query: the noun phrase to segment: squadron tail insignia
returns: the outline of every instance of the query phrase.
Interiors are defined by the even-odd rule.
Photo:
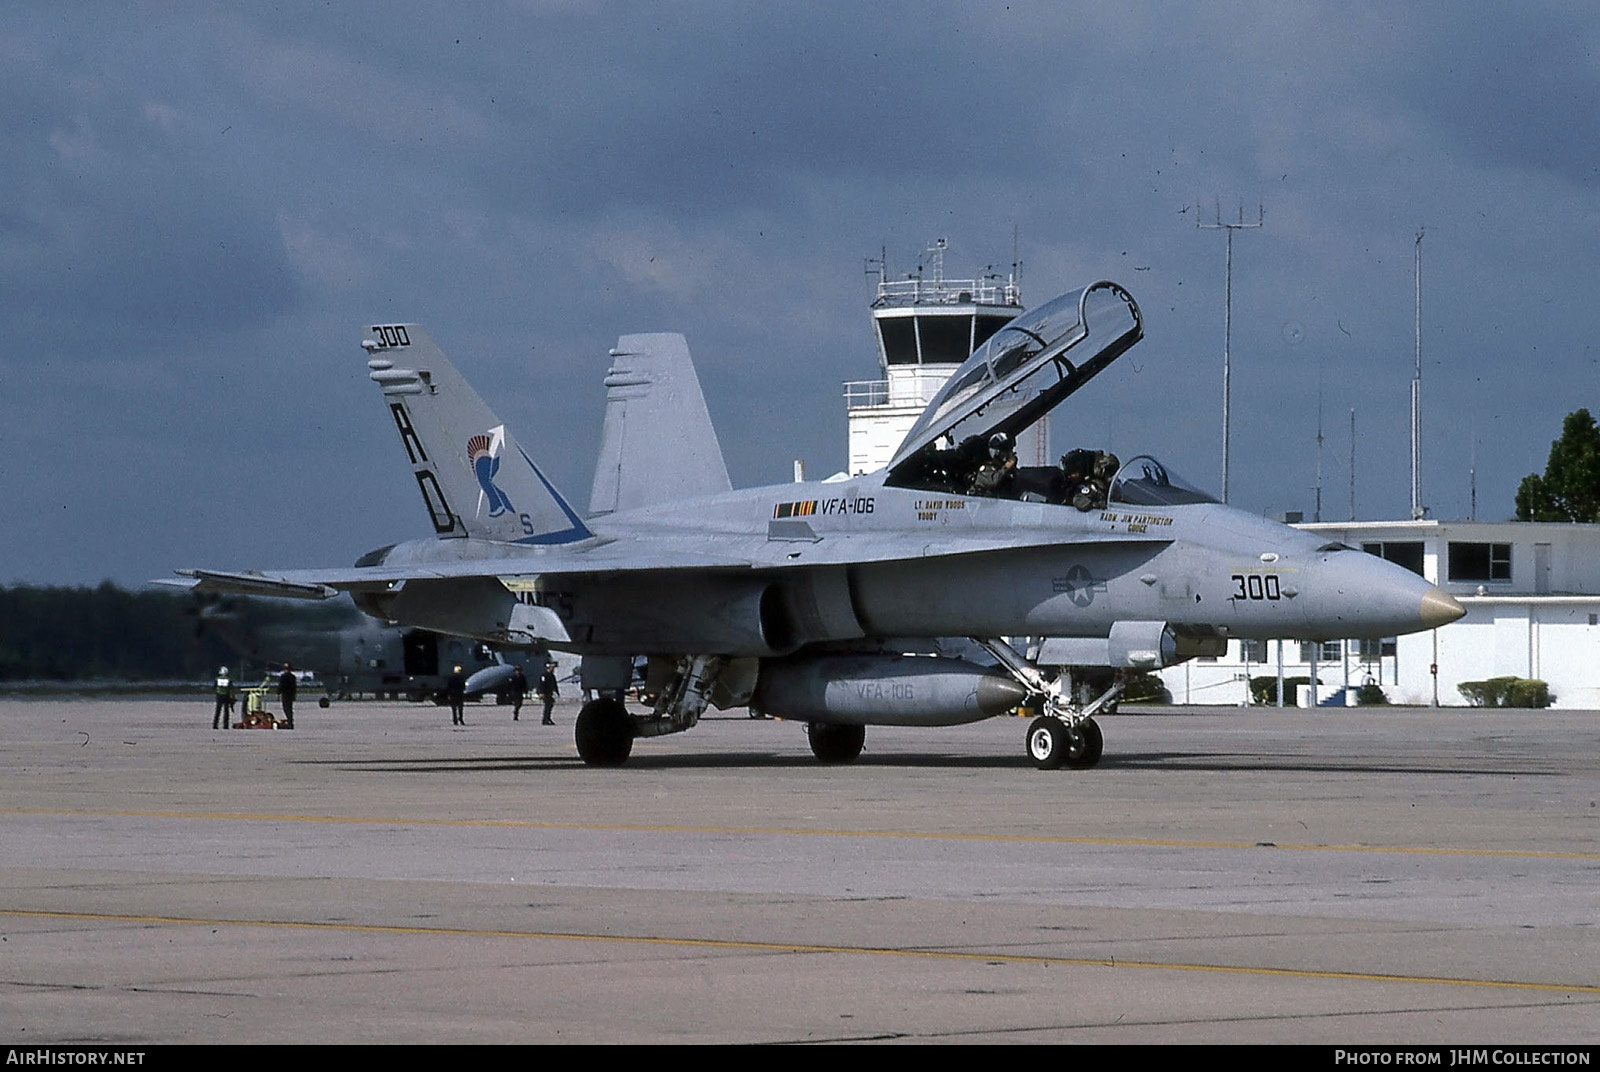
[[[490,430],[489,434],[473,435],[467,442],[468,459],[481,489],[479,509],[487,502],[490,517],[496,517],[509,511],[514,512],[514,508],[507,496],[494,484],[493,479],[500,467],[499,453],[504,441],[504,425]]]

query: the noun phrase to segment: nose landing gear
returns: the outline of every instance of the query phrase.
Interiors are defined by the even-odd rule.
[[[1026,742],[1029,755],[1038,769],[1051,770],[1065,766],[1072,769],[1086,769],[1095,766],[1103,752],[1103,734],[1093,718],[1087,718],[1075,726],[1070,726],[1060,718],[1049,714],[1034,720],[1029,728]]]
[[[1104,711],[1114,712],[1124,684],[1119,680],[1092,701],[1080,703],[1073,695],[1071,674],[1065,669],[1056,677],[1046,677],[1037,665],[1022,656],[1001,638],[975,638],[1030,694],[1029,705],[1046,712],[1031,723],[1026,738],[1026,751],[1037,768],[1047,770],[1060,768],[1087,769],[1097,765],[1103,753],[1103,735],[1093,716]]]

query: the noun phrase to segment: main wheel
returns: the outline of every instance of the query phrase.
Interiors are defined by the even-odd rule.
[[[864,746],[865,726],[808,723],[809,742],[816,759],[827,764],[840,764],[852,762],[859,756]]]
[[[1064,759],[1065,766],[1075,769],[1086,769],[1094,767],[1101,758],[1103,750],[1103,735],[1100,728],[1094,719],[1090,718],[1069,730]]]
[[[578,753],[585,763],[591,766],[621,766],[630,755],[634,736],[633,724],[622,702],[613,698],[598,698],[584,705],[575,722],[575,742]]]
[[[1053,770],[1059,768],[1067,759],[1067,740],[1070,733],[1062,720],[1053,716],[1043,716],[1034,720],[1029,727],[1026,740],[1027,752],[1037,768],[1043,770]]]

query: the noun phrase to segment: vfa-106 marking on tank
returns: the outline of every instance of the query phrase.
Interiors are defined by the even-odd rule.
[[[1105,280],[1058,298],[1003,326],[945,383],[883,471],[848,479],[732,491],[713,435],[645,480],[623,468],[622,426],[611,421],[643,378],[629,371],[630,355],[685,348],[681,336],[624,336],[613,356],[607,424],[590,518],[580,518],[418,325],[373,325],[362,345],[436,534],[363,557],[360,567],[270,573],[181,570],[198,588],[319,599],[344,591],[373,616],[498,643],[537,643],[581,654],[582,683],[596,694],[576,719],[576,749],[588,764],[623,764],[637,739],[691,729],[707,706],[741,707],[806,722],[818,759],[849,762],[862,750],[866,725],[949,725],[1034,708],[1025,748],[1038,767],[1093,767],[1103,746],[1095,715],[1116,709],[1123,675],[1222,652],[1228,638],[1379,638],[1441,626],[1465,613],[1453,598],[1398,565],[1220,504],[1145,455],[1120,463],[1104,452],[1074,451],[1053,467],[1018,466],[1014,439],[1141,339],[1142,319],[1132,295]],[[638,657],[646,657],[649,709],[631,713],[622,702]],[[967,637],[989,652],[995,665],[939,655],[940,639]],[[647,449],[663,455],[674,441],[654,438]],[[695,496],[667,503],[664,488]],[[1023,651],[1004,638],[1034,638]],[[687,405],[704,406],[696,386]]]

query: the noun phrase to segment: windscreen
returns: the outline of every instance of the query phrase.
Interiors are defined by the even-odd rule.
[[[1140,506],[1163,506],[1218,502],[1216,498],[1190,484],[1151,456],[1141,455],[1133,458],[1123,465],[1112,482],[1109,494],[1109,502]]]

